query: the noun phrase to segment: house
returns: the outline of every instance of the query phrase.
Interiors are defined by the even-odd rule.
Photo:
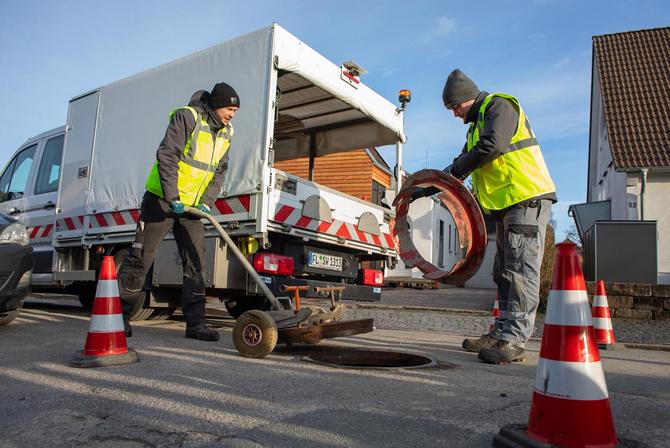
[[[407,219],[411,234],[411,239],[419,253],[428,261],[442,270],[449,270],[463,255],[463,251],[460,247],[457,230],[453,218],[448,210],[437,197],[420,198],[414,201],[409,209]],[[394,269],[386,269],[385,276],[388,283],[405,282],[418,279],[423,279],[423,273],[417,268],[408,268],[401,259]]]
[[[607,210],[610,221],[655,221],[657,237],[657,283],[670,283],[670,113],[670,27],[665,27],[597,36],[593,36],[593,54],[587,201]],[[626,254],[625,237],[617,241],[622,253]]]
[[[302,157],[275,161],[273,167],[302,178],[307,179],[374,204],[381,205],[387,189],[391,188],[391,169],[379,153],[376,148],[365,148],[342,152],[331,153],[312,158],[308,157]]]

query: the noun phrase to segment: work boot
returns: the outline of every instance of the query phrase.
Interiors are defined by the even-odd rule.
[[[218,341],[220,336],[216,330],[210,328],[205,324],[195,326],[186,328],[185,337],[190,338],[196,339],[204,341]]]
[[[489,334],[483,334],[480,338],[476,339],[469,339],[467,338],[463,340],[462,346],[465,350],[469,352],[478,353],[481,349],[493,347],[499,340]]]
[[[484,348],[479,352],[478,357],[482,361],[493,364],[508,364],[511,362],[525,362],[526,358],[524,348],[513,344],[508,341],[500,340],[492,347],[488,348]]]
[[[124,332],[126,337],[132,337],[132,328],[130,324],[128,319],[125,317],[123,317]]]

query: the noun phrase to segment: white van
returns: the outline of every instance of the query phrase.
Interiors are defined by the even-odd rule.
[[[155,151],[164,134],[170,111],[187,103],[192,93],[223,81],[233,85],[240,96],[242,105],[235,118],[235,134],[230,152],[229,169],[214,210],[217,219],[244,250],[271,290],[277,295],[284,286],[346,286],[343,298],[379,301],[383,279],[381,272],[361,269],[362,261],[382,262],[386,267],[395,265],[397,254],[389,225],[395,215],[390,208],[372,204],[273,168],[273,161],[396,144],[399,168],[404,137],[402,111],[361,82],[355,70],[332,63],[276,24],[265,28],[75,97],[70,101],[66,126],[35,136],[22,145],[5,167],[0,178],[0,210],[22,221],[28,226],[35,253],[33,288],[66,288],[77,293],[85,305],[92,301],[97,273],[103,255],[114,255],[118,266],[123,260],[133,239],[146,177],[155,159]],[[234,316],[252,307],[263,308],[264,299],[212,230],[208,228],[206,242],[206,282],[209,294],[223,299]],[[169,235],[163,243],[147,279],[143,304],[135,313],[135,318],[168,317],[180,303],[181,265],[173,238]],[[316,294],[311,287],[306,296]]]

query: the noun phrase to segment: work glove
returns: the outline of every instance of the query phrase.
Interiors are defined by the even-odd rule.
[[[415,191],[411,196],[410,198],[410,202],[412,202],[420,198],[432,196],[442,191],[438,188],[433,186],[429,186],[431,187],[420,188]]]
[[[171,200],[169,207],[172,213],[179,215],[183,214],[184,212],[184,205],[181,201],[176,200],[172,201]]]
[[[197,205],[196,208],[201,211],[211,215],[211,211],[210,207],[203,203],[201,203]]]

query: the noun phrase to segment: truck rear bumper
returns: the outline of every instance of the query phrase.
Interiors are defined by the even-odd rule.
[[[348,284],[288,277],[259,274],[261,278],[275,296],[293,296],[294,293],[282,292],[282,286],[309,286],[308,290],[300,292],[300,298],[324,298],[324,296],[316,293],[315,288],[338,287],[345,286],[345,290],[342,293],[342,299],[348,300],[365,301],[371,302],[381,300],[381,287],[377,287],[362,285]],[[255,292],[255,285],[250,285],[250,292]]]

